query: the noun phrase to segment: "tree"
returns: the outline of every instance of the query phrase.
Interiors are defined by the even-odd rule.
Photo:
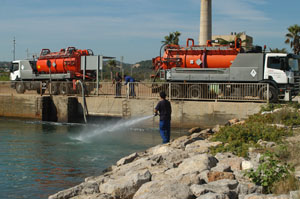
[[[167,45],[169,44],[173,44],[178,45],[179,43],[179,37],[181,34],[181,33],[177,31],[175,32],[169,33],[169,35],[164,37],[164,39],[166,40],[162,41],[162,43]]]
[[[272,49],[270,47],[270,52],[275,53],[287,53],[287,50],[285,48],[279,49],[278,48]]]
[[[300,26],[296,24],[295,25],[288,27],[288,30],[290,32],[286,34],[286,38],[285,42],[286,44],[290,44],[290,47],[293,49],[294,53],[298,55],[300,52]]]

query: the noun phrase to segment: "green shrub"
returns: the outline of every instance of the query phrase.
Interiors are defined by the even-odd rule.
[[[261,106],[261,110],[260,111],[261,113],[264,112],[272,111],[279,108],[282,108],[283,105],[281,104],[277,104],[269,103],[263,106]]]
[[[258,140],[270,141],[278,143],[281,142],[281,138],[287,135],[291,135],[291,131],[288,131],[282,128],[279,128],[274,126],[266,125],[260,122],[247,122],[242,125],[236,125],[223,127],[220,131],[213,136],[212,141],[220,141],[224,143],[224,145],[220,145],[211,149],[212,153],[225,152],[231,152],[239,156],[247,157],[248,149],[250,147],[259,147],[257,144]]]
[[[288,126],[300,125],[300,115],[294,108],[290,108],[286,107],[284,108],[283,108],[279,111],[271,114],[267,114],[261,115],[262,114],[257,114],[250,116],[247,120],[247,122],[258,122],[270,124],[282,124]]]
[[[10,74],[5,72],[0,72],[0,81],[9,81],[10,80],[9,77]]]
[[[260,164],[256,171],[252,169],[246,172],[245,175],[247,176],[256,184],[263,187],[263,192],[266,193],[272,193],[272,189],[276,182],[277,183],[283,180],[288,178],[291,174],[292,169],[291,168],[288,164],[284,164],[277,159],[274,153],[268,152],[266,152],[260,159]]]

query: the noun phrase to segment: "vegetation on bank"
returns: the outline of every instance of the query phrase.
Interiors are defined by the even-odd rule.
[[[219,132],[214,135],[211,139],[214,141],[222,141],[224,144],[210,149],[213,153],[224,152],[231,152],[236,155],[247,157],[249,149],[255,150],[263,154],[260,159],[260,166],[255,170],[251,169],[245,173],[254,183],[263,187],[264,193],[278,193],[276,194],[286,193],[292,190],[299,189],[299,181],[295,179],[293,172],[293,168],[300,165],[299,151],[300,147],[297,144],[292,146],[285,141],[287,137],[299,132],[292,128],[300,125],[300,114],[298,113],[299,105],[297,102],[283,105],[277,104],[272,104],[262,107],[261,113],[256,114],[251,116],[244,122],[229,126],[222,127]],[[259,140],[276,143],[276,147],[267,147],[259,144]],[[265,112],[267,111],[267,114],[261,114]]]
[[[0,81],[9,81],[10,80],[9,77],[9,72],[0,72]]]

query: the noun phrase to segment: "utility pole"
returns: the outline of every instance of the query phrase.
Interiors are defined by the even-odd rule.
[[[121,55],[120,66],[121,71],[122,75],[122,79],[124,76],[123,63],[123,61],[124,57],[122,56]]]
[[[15,61],[16,45],[16,41],[14,36],[13,43],[13,61]]]

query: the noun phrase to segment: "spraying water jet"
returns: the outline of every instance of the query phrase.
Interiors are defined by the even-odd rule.
[[[127,120],[121,120],[115,123],[106,125],[107,126],[101,126],[94,130],[86,133],[87,132],[80,133],[78,136],[72,137],[71,138],[76,140],[84,142],[88,142],[92,140],[92,139],[100,136],[106,133],[112,133],[120,131],[121,128],[123,130],[137,124],[148,119],[152,118],[157,115],[149,115],[151,116],[146,116],[138,118],[134,118]]]

